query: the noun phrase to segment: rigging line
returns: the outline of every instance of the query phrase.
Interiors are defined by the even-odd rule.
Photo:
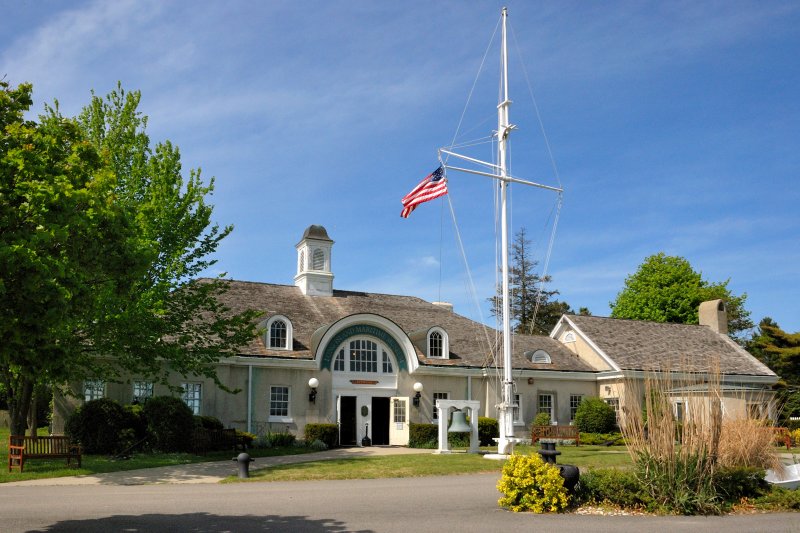
[[[537,118],[555,177],[558,183],[559,188],[563,188],[561,182],[557,165],[551,147],[548,136],[545,129],[532,87],[532,85],[523,61],[519,46],[513,26],[509,23],[511,27],[511,32],[517,52],[517,56],[526,81],[529,94],[532,100]]]
[[[457,126],[456,131],[451,142],[451,146],[454,144],[457,138],[467,110],[476,86],[492,44],[502,21],[502,15],[498,20],[498,21],[485,51],[475,78],[471,88],[466,102]]]
[[[543,289],[544,279],[546,278],[553,247],[563,201],[563,196],[561,192],[559,192],[553,226],[551,233],[544,265],[543,266],[543,272],[540,283],[540,287],[537,293],[536,303],[534,309],[533,321],[532,324],[534,323],[541,303],[541,294]]]
[[[468,280],[470,296],[472,297],[473,303],[477,311],[487,344],[487,345],[491,351],[491,343],[487,329],[484,323],[484,317],[477,299],[477,293],[469,266],[462,240],[456,217],[453,204],[451,199],[451,195],[447,194],[447,199],[454,227],[456,239],[463,259]]]

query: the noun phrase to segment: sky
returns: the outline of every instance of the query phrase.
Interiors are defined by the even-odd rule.
[[[215,177],[214,221],[236,228],[217,251],[218,263],[207,273],[242,280],[292,284],[296,266],[295,246],[307,225],[324,224],[333,241],[334,288],[418,296],[429,301],[451,301],[460,314],[491,323],[486,304],[496,282],[497,240],[496,192],[491,179],[448,170],[449,198],[422,205],[406,220],[399,218],[402,197],[438,165],[438,148],[489,137],[497,123],[499,52],[495,32],[503,4],[509,7],[511,122],[511,171],[514,176],[565,189],[551,254],[547,253],[558,197],[550,191],[515,185],[510,189],[511,232],[524,228],[534,243],[534,254],[565,302],[605,317],[628,276],[649,256],[658,252],[685,257],[710,282],[728,281],[733,294],[745,294],[754,322],[768,315],[787,331],[800,331],[800,59],[800,4],[794,2],[401,1],[112,1],[0,0],[0,76],[13,85],[26,81],[34,84],[33,116],[57,99],[64,115],[76,115],[94,93],[104,96],[120,82],[126,90],[140,90],[152,143],[169,140],[180,148],[184,170],[201,168],[204,178]],[[492,160],[491,143],[469,147],[468,155]]]

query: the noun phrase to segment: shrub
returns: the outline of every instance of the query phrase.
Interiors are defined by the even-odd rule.
[[[218,418],[211,416],[195,415],[194,418],[195,424],[205,429],[214,430],[220,430],[224,429],[224,425]]]
[[[625,441],[621,433],[615,432],[617,433],[580,433],[580,440],[581,444],[592,445],[624,445]]]
[[[546,426],[551,425],[552,421],[551,422],[550,414],[546,412],[539,412],[535,417],[533,421],[533,426]]]
[[[769,491],[769,484],[764,480],[765,472],[762,468],[746,467],[723,467],[717,469],[714,474],[713,479],[714,486],[718,495],[725,501],[731,503],[735,503],[741,500],[741,498],[752,498],[760,496]]]
[[[287,432],[283,433],[271,433],[267,435],[270,443],[270,447],[289,447],[295,445],[296,441],[296,437],[294,434]]]
[[[252,444],[256,438],[256,435],[243,431],[237,430],[235,431],[237,442],[242,442],[245,448],[250,448]]]
[[[122,450],[121,444],[127,444],[131,437],[130,432],[125,432],[124,438],[125,442],[120,443],[120,435],[123,430],[130,429],[136,424],[130,415],[119,403],[107,398],[90,401],[77,409],[68,419],[65,426],[65,433],[73,439],[81,443],[84,453],[93,454],[110,454]]]
[[[493,439],[499,437],[499,424],[496,419],[487,417],[478,417],[478,433],[480,444],[480,446],[490,446],[494,444]]]
[[[575,423],[581,432],[590,433],[608,433],[612,431],[616,424],[616,415],[613,407],[597,397],[588,397],[583,399],[579,405],[575,415]]]
[[[793,446],[800,446],[800,428],[798,428],[791,432],[791,436],[793,444]]]
[[[771,491],[764,495],[756,499],[752,502],[756,507],[769,510],[780,511],[800,511],[800,490],[790,490],[778,487],[773,487]]]
[[[607,503],[625,508],[645,508],[652,504],[652,499],[642,486],[635,474],[630,470],[625,470],[610,468],[590,470],[581,476],[577,497],[583,502],[600,504]]]
[[[537,453],[530,455],[511,455],[503,467],[502,476],[496,487],[504,496],[498,500],[498,505],[510,508],[513,512],[524,511],[531,511],[536,513],[555,512],[567,508],[569,497],[558,468],[548,464],[541,459]]]
[[[304,435],[306,442],[312,443],[317,440],[323,441],[327,448],[333,448],[337,446],[338,442],[338,424],[332,424],[315,423],[305,425]]]
[[[194,431],[194,416],[191,410],[181,399],[167,396],[153,397],[146,403],[143,410],[148,429],[154,448],[166,452],[179,452],[190,451],[192,444],[192,439]]]
[[[328,449],[328,447],[326,443],[321,440],[317,439],[313,441],[310,441],[307,447],[313,450],[320,451],[324,451]]]
[[[411,448],[436,448],[438,441],[438,424],[424,424],[410,423],[409,428],[409,442],[408,446]]]

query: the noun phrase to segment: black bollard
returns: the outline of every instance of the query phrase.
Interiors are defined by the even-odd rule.
[[[237,461],[238,465],[238,477],[243,479],[245,478],[249,478],[249,469],[250,463],[255,460],[249,456],[249,454],[243,452],[236,457],[231,460]]]
[[[558,467],[562,478],[564,479],[564,486],[570,494],[574,494],[574,490],[579,480],[579,469],[573,465],[560,465],[556,464],[556,457],[562,453],[556,450],[556,444],[553,442],[541,442],[542,449],[537,451],[544,461]]]

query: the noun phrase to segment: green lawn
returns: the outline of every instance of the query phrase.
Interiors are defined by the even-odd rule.
[[[45,460],[41,459],[26,461],[24,472],[15,471],[8,472],[7,461],[9,429],[0,427],[0,456],[5,460],[0,471],[0,483],[37,479],[131,470],[221,460],[229,460],[236,455],[234,451],[216,452],[200,456],[186,453],[138,453],[127,459],[116,460],[105,455],[82,455],[82,468],[67,467],[64,459]],[[252,457],[263,457],[307,453],[313,451],[306,448],[284,447],[278,448],[248,450]],[[39,435],[47,435],[46,430],[40,430]]]

